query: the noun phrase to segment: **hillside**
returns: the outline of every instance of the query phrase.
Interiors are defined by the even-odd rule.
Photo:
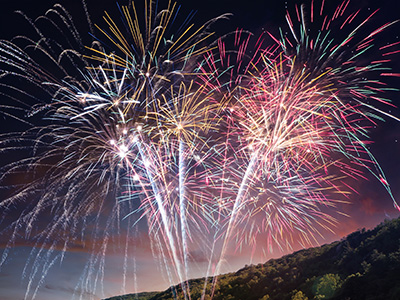
[[[340,241],[319,247],[302,250],[278,259],[272,259],[263,264],[247,266],[239,271],[219,276],[213,299],[218,300],[280,300],[331,299],[335,300],[344,299],[348,300],[375,299],[396,300],[400,299],[400,218],[390,221],[386,221],[371,230],[362,229],[351,234]],[[135,294],[110,298],[107,300],[128,300],[132,299],[151,300],[183,299],[180,287],[172,287],[163,292],[157,293],[142,293],[140,298],[135,298]],[[195,279],[190,281],[191,291],[191,299],[200,299],[205,279]],[[205,299],[210,299],[211,280]],[[174,298],[173,293],[179,296]]]

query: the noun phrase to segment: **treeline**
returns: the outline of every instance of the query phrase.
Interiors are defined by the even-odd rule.
[[[219,276],[214,288],[213,300],[310,300],[317,299],[348,300],[375,299],[396,300],[400,299],[400,218],[384,222],[371,231],[363,229],[355,232],[340,241],[319,247],[302,250],[278,259],[272,259],[264,264],[247,266],[237,272]],[[157,300],[184,299],[181,289],[178,285],[160,293],[148,295],[143,294],[141,299]],[[189,281],[192,300],[201,299],[204,287],[204,279],[196,279]],[[208,281],[204,300],[211,300],[212,281]],[[124,300],[137,299],[134,294],[111,298],[109,300]]]

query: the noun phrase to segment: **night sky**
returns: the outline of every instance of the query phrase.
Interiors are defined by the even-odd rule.
[[[234,13],[230,21],[221,21],[216,30],[221,32],[243,28],[259,34],[265,29],[277,34],[279,26],[285,26],[285,9],[292,9],[297,1],[240,1],[205,0],[196,2],[182,1],[180,15],[182,19],[192,11],[196,11],[193,21],[198,24],[224,13]],[[166,289],[170,284],[159,270],[158,264],[151,254],[150,242],[145,226],[138,226],[135,230],[135,246],[131,256],[136,269],[129,270],[126,291],[121,290],[121,274],[124,258],[124,249],[110,251],[106,254],[107,260],[104,282],[104,296],[99,288],[95,292],[96,297],[109,297],[124,293],[160,290]],[[335,215],[338,220],[337,226],[331,228],[335,233],[323,232],[323,237],[316,238],[319,244],[331,243],[360,228],[372,228],[384,220],[399,217],[399,212],[394,208],[392,200],[379,180],[366,173],[367,180],[351,181],[352,186],[358,193],[351,196],[351,203],[338,208],[350,217]],[[62,263],[58,261],[51,267],[38,292],[37,299],[46,300],[68,299],[75,293],[80,294],[79,284],[86,263],[89,257],[87,246],[97,242],[86,236],[86,245],[73,244],[67,251]],[[400,202],[400,122],[387,118],[385,122],[380,122],[376,128],[371,128],[370,135],[373,142],[369,147],[385,173],[395,199]],[[0,298],[4,300],[23,299],[28,279],[21,277],[30,253],[34,245],[32,240],[25,240],[21,234],[0,271]],[[29,35],[30,25],[13,11],[20,10],[33,19],[57,2],[52,0],[33,1],[19,0],[4,3],[0,12],[0,39],[9,39],[21,33]],[[229,248],[226,255],[227,263],[221,272],[237,270],[246,264],[263,262],[271,258],[279,257],[292,251],[277,248],[271,253],[264,253],[261,246],[264,242],[261,235],[257,242],[260,246],[252,257],[250,247],[245,246],[241,249]],[[396,0],[358,0],[352,2],[347,10],[352,11],[359,9],[368,10],[381,9],[373,21],[377,24],[382,24],[399,18],[400,3]],[[87,5],[94,24],[105,26],[102,17],[105,10],[116,19],[120,16],[114,1],[103,1],[87,0]],[[83,37],[87,36],[88,29],[80,0],[71,0],[63,4],[75,20],[75,24]],[[400,24],[396,24],[377,37],[379,43],[388,44],[400,41]],[[197,259],[190,277],[200,277],[204,275],[199,270],[206,266],[207,260],[200,251],[191,255]],[[0,115],[1,129],[4,133],[10,130],[21,130],[24,126],[4,115]],[[7,211],[0,224],[0,250],[4,249],[11,233],[4,227],[7,222]],[[400,73],[400,54],[390,56],[392,60],[391,65],[395,73]],[[400,92],[388,92],[386,98],[392,99],[394,104],[399,106]],[[400,78],[393,77],[385,81],[391,86],[400,88]],[[326,9],[335,8],[341,1],[327,0]],[[391,113],[400,119],[400,108],[391,108]],[[45,223],[50,219],[42,215],[37,223]],[[1,189],[1,200],[11,193]],[[2,162],[16,159],[17,155],[10,158],[1,156]],[[10,219],[21,211],[16,208],[10,213]],[[0,93],[0,101],[8,103],[4,96]],[[297,250],[302,247],[296,243],[293,250]],[[128,1],[119,1],[123,6]],[[30,267],[35,262],[27,262]],[[340,37],[340,30],[335,34]],[[161,8],[164,2],[160,1]]]

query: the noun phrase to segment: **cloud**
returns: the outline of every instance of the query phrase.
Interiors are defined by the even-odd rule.
[[[209,255],[208,255],[203,251],[199,250],[189,251],[189,258],[191,262],[200,263],[209,262]]]
[[[58,295],[60,291],[61,292],[71,295],[79,295],[83,297],[83,299],[89,299],[98,298],[98,296],[94,293],[84,290],[77,288],[76,289],[71,287],[51,284],[46,284],[43,289],[45,289],[52,293],[56,291]]]
[[[376,205],[375,201],[371,198],[369,197],[365,197],[360,200],[361,204],[361,210],[365,212],[368,215],[372,215],[381,211]]]

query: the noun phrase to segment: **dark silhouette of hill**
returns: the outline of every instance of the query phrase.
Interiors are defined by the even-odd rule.
[[[219,276],[215,288],[213,299],[218,300],[287,300],[321,299],[344,300],[379,300],[400,300],[400,218],[389,221],[385,221],[372,230],[359,230],[336,242],[319,247],[302,250],[278,259],[272,259],[263,264],[247,266],[235,273],[231,273]],[[179,285],[158,293],[142,293],[140,298],[135,298],[135,294],[110,298],[107,300],[128,300],[132,299],[151,300],[184,299]],[[189,280],[192,300],[201,299],[204,283],[204,279]],[[209,299],[213,281],[209,280],[206,293],[205,300]]]
[[[106,300],[147,300],[152,298],[161,292],[142,292],[144,293],[131,294],[113,297],[105,299]]]

